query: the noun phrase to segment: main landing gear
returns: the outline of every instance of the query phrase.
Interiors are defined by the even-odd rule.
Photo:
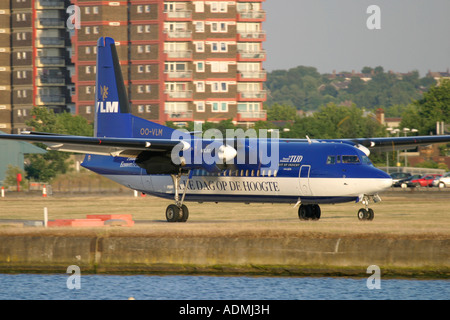
[[[181,202],[179,198],[179,184],[181,177],[181,173],[177,175],[171,175],[173,182],[175,193],[175,204],[171,204],[167,207],[166,212],[166,218],[168,222],[187,222],[189,215],[189,211],[186,205],[183,204],[186,192],[187,187],[185,187],[181,200]],[[191,177],[190,174],[188,180],[186,184],[187,185]]]
[[[321,215],[321,210],[318,204],[301,204],[298,210],[298,215],[300,220],[319,220]]]

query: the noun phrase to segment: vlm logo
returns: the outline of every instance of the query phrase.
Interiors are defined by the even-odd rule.
[[[117,101],[105,101],[107,102],[102,101],[98,101],[97,104],[97,112],[104,113],[118,113],[119,107],[119,102]]]
[[[107,99],[109,92],[108,93],[109,88],[106,86],[100,86],[100,91],[101,97],[103,101],[97,101],[97,112],[104,113],[118,113],[119,105],[118,101],[104,101]]]

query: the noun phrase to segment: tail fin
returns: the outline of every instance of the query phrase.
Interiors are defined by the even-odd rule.
[[[97,43],[97,64],[96,87],[96,104],[95,125],[94,132],[97,137],[146,138],[163,138],[170,139],[174,129],[137,117],[132,115],[117,53],[114,40],[108,37],[100,37]]]

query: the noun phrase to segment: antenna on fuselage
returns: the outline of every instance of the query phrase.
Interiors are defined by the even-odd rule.
[[[308,141],[309,144],[313,143],[312,142],[308,135],[306,135],[306,137]]]

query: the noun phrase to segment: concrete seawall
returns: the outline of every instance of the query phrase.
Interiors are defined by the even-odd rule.
[[[385,276],[408,276],[444,278],[450,278],[450,240],[369,238],[269,238],[221,237],[184,237],[168,238],[144,237],[56,236],[44,236],[10,235],[0,237],[0,272],[53,272],[64,273],[69,265],[78,265],[83,273],[130,273],[233,274],[262,275],[324,275],[367,276],[366,270],[369,265],[378,265]]]

